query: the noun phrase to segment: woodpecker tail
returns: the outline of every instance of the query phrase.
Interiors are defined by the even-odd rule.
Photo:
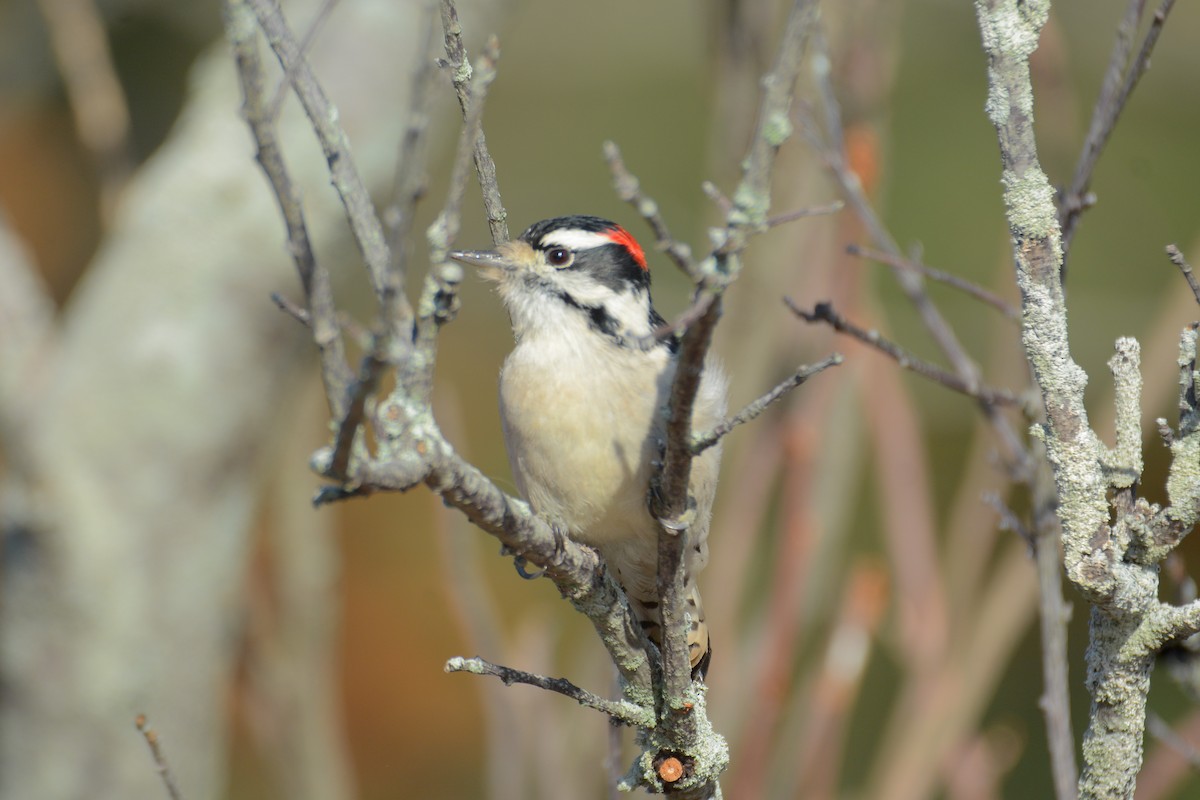
[[[712,652],[709,630],[705,619],[702,601],[697,586],[692,582],[685,602],[689,616],[689,626],[687,640],[693,679],[705,680],[710,664]]]
[[[702,601],[697,587],[689,575],[685,587],[685,610],[688,620],[687,643],[693,679],[703,680],[707,674],[711,658],[711,644]],[[660,646],[662,641],[661,614],[657,597],[650,599],[640,598],[630,592],[629,597],[634,615],[651,641]]]

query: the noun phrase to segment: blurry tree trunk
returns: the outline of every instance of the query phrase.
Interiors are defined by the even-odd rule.
[[[253,161],[252,143],[238,112],[239,95],[230,58],[222,45],[195,69],[191,94],[169,140],[134,177],[113,221],[111,232],[57,324],[41,314],[50,346],[37,336],[34,349],[14,354],[32,334],[25,312],[49,306],[32,281],[5,280],[6,301],[0,304],[0,415],[5,476],[3,515],[4,567],[0,615],[0,796],[15,798],[153,798],[165,794],[133,722],[136,713],[150,716],[187,800],[215,797],[224,789],[225,701],[245,619],[245,570],[262,477],[281,429],[274,422],[289,404],[300,374],[311,370],[307,333],[268,301],[271,291],[297,292],[277,208]],[[347,3],[320,31],[310,56],[341,112],[363,174],[387,181],[392,173],[405,98],[419,4]],[[283,129],[295,176],[305,190],[311,231],[326,248],[343,240],[323,160],[301,115],[287,107]],[[298,26],[306,24],[316,3],[293,3],[289,13]],[[15,256],[4,254],[3,273],[29,279]],[[304,759],[294,770],[321,770],[323,764]],[[326,764],[341,776],[345,764]],[[328,708],[329,696],[310,700]]]

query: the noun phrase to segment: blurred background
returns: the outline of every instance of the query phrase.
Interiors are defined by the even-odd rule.
[[[0,792],[4,798],[166,797],[133,717],[148,714],[186,798],[603,798],[635,752],[600,715],[531,688],[442,672],[447,657],[473,654],[612,694],[615,675],[591,629],[545,581],[522,581],[492,541],[421,489],[313,510],[308,457],[327,437],[327,414],[307,333],[269,301],[271,290],[300,299],[277,210],[254,160],[216,2],[0,0],[0,520],[4,530],[0,617]],[[803,364],[840,350],[848,359],[729,437],[703,589],[714,639],[710,717],[732,746],[726,797],[994,798],[1052,796],[1043,722],[1035,571],[1025,542],[999,526],[986,492],[1023,511],[998,462],[998,444],[972,401],[899,370],[891,360],[794,317],[781,298],[809,307],[822,300],[929,361],[941,357],[886,267],[846,254],[847,244],[873,244],[858,215],[845,211],[779,226],[753,242],[716,339],[739,408]],[[616,219],[648,243],[651,233],[615,196],[600,145],[611,138],[678,236],[701,253],[720,212],[701,182],[732,192],[787,4],[772,0],[571,3],[516,0],[459,6],[470,54],[494,31],[503,51],[484,121],[513,233],[544,217],[586,212]],[[848,157],[880,217],[902,249],[1016,303],[993,128],[984,116],[985,72],[972,6],[946,0],[845,0],[822,8]],[[1088,371],[1092,420],[1111,442],[1111,385],[1105,365],[1117,335],[1142,340],[1148,498],[1160,502],[1167,461],[1151,420],[1175,414],[1177,332],[1200,315],[1163,246],[1200,259],[1197,8],[1180,3],[1094,177],[1099,204],[1085,215],[1072,248],[1068,289],[1074,357]],[[387,205],[427,17],[420,2],[284,2],[294,30],[311,32],[312,59],[380,207]],[[434,399],[439,421],[458,450],[512,492],[495,406],[496,373],[511,343],[505,314],[487,286],[468,277],[458,319],[443,331]],[[1034,62],[1040,154],[1053,182],[1069,181],[1125,2],[1058,2]],[[373,321],[367,283],[304,118],[287,97],[280,124],[322,260],[335,275],[339,302],[364,325]],[[928,291],[992,385],[1021,391],[1028,385],[1014,321],[958,291],[930,283]],[[824,132],[801,125],[778,159],[773,212],[788,212],[841,198],[814,143]],[[417,230],[440,208],[458,126],[446,75],[433,99],[428,189]],[[1200,797],[1200,784],[1178,749],[1149,736],[1139,799]],[[1086,610],[1068,588],[1073,715],[1077,740],[1086,724]],[[1190,696],[1157,672],[1150,708],[1199,748],[1200,721]],[[688,305],[688,285],[662,256],[653,259],[656,303],[668,319]],[[460,246],[490,244],[476,188],[469,191]],[[799,114],[819,122],[826,113],[806,68]],[[411,241],[414,287],[423,275],[424,241]],[[1176,574],[1200,558],[1186,541]]]

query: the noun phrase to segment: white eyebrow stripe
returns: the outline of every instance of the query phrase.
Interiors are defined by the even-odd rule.
[[[575,229],[565,229],[548,232],[540,242],[541,248],[558,246],[577,251],[613,244],[612,240],[607,234]]]

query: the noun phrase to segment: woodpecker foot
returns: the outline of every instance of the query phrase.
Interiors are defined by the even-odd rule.
[[[518,574],[524,579],[531,580],[542,577],[545,573],[545,569],[540,569],[534,572],[530,572],[525,568],[529,563],[524,556],[518,555],[514,557],[514,565]]]
[[[565,526],[555,521],[551,526],[554,543],[554,556],[555,562],[561,562],[565,552],[565,542],[567,538],[567,532]]]

